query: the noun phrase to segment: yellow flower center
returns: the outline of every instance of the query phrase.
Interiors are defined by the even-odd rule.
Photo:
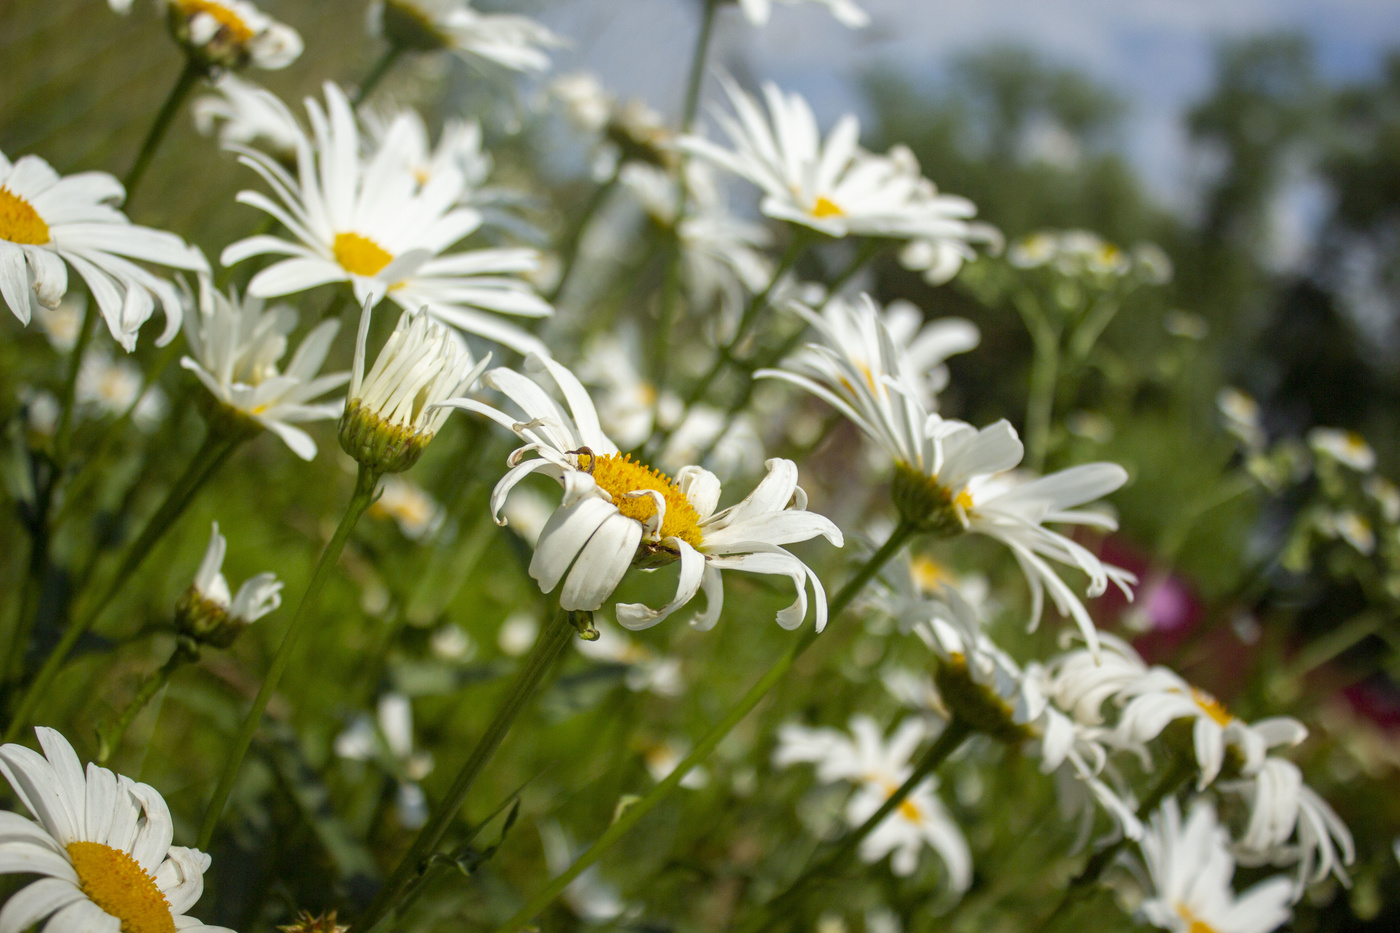
[[[924,811],[914,802],[906,798],[896,808],[900,815],[907,820],[916,824],[924,822],[925,817]],[[895,794],[899,788],[899,785],[881,776],[867,773],[862,777],[866,781],[880,785],[887,799]]]
[[[127,853],[96,842],[79,841],[68,844],[67,850],[84,894],[103,911],[120,920],[122,933],[175,933],[176,928],[168,902],[151,876]]]
[[[926,594],[931,594],[938,591],[940,584],[954,581],[953,576],[941,565],[926,555],[917,555],[910,562],[910,574],[919,591]]]
[[[1176,904],[1176,912],[1188,926],[1187,933],[1218,933],[1213,927],[1201,919],[1187,906],[1183,904]]]
[[[694,507],[679,487],[666,475],[648,466],[631,460],[630,455],[614,454],[600,456],[584,451],[577,455],[580,469],[590,473],[599,488],[609,493],[621,514],[644,524],[656,515],[656,505],[651,496],[628,497],[627,492],[654,491],[661,494],[665,502],[665,510],[660,531],[661,538],[676,537],[698,549],[703,540],[699,525],[700,519]]]
[[[1222,727],[1227,726],[1234,718],[1218,700],[1208,693],[1193,687],[1191,691],[1191,697],[1198,707],[1210,718]]]
[[[32,245],[42,245],[50,242],[50,232],[47,224],[29,202],[0,186],[0,238],[17,244]]]
[[[974,505],[973,497],[966,487],[959,491],[954,500],[956,504],[960,506],[965,510],[971,510]]]
[[[350,274],[363,276],[374,276],[386,267],[394,259],[393,255],[369,238],[353,233],[338,233],[333,244],[333,251],[336,261]]]
[[[824,196],[818,196],[811,210],[812,216],[817,218],[838,217],[845,216],[845,211],[838,205]]]
[[[188,19],[202,13],[208,15],[218,22],[228,39],[239,44],[246,43],[254,37],[254,32],[232,9],[212,0],[176,0],[176,5],[181,13]]]

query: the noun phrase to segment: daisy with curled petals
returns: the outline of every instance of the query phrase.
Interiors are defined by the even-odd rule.
[[[1351,885],[1345,868],[1355,861],[1355,846],[1350,830],[1328,803],[1304,782],[1300,769],[1290,761],[1270,756],[1251,778],[1222,782],[1220,789],[1240,796],[1249,807],[1249,816],[1243,831],[1232,845],[1232,852],[1242,865],[1297,865],[1293,900],[1300,898],[1306,885],[1333,874],[1345,885]]]
[[[738,119],[719,111],[714,116],[734,147],[731,151],[699,136],[683,137],[680,147],[758,186],[764,194],[760,209],[770,217],[812,228],[831,237],[860,235],[906,239],[918,237],[966,237],[975,206],[967,199],[939,194],[906,148],[897,147],[885,155],[872,154],[858,147],[859,123],[851,114],[842,118],[823,141],[810,106],[799,94],[785,94],[771,83],[764,86],[767,116],[757,101],[726,77],[722,80]]]
[[[848,734],[831,728],[813,729],[791,723],[781,726],[773,760],[778,768],[800,763],[816,764],[818,779],[824,783],[850,781],[858,788],[846,805],[845,816],[850,826],[859,827],[899,789],[915,770],[910,759],[929,734],[921,720],[910,718],[901,723],[887,741],[874,719],[861,713],[851,717]],[[949,888],[959,896],[969,887],[972,874],[971,854],[962,832],[936,795],[937,777],[931,776],[917,786],[900,805],[861,842],[858,852],[863,862],[874,863],[893,853],[891,867],[896,876],[907,877],[917,869],[919,857],[925,846],[935,849],[946,867]]]
[[[385,37],[397,47],[416,51],[453,50],[469,61],[479,59],[517,71],[546,71],[551,63],[546,49],[562,45],[563,41],[537,22],[524,16],[483,13],[472,8],[468,0],[374,0],[369,9],[369,29],[372,35]]]
[[[295,424],[338,417],[342,408],[340,401],[319,403],[315,400],[347,383],[350,373],[318,374],[340,326],[336,320],[323,321],[304,338],[284,372],[278,369],[298,320],[297,312],[285,304],[266,308],[261,299],[217,292],[207,280],[202,280],[198,314],[187,323],[186,336],[192,355],[183,357],[180,364],[193,373],[220,404],[277,435],[297,456],[310,461],[317,452],[312,437]]]
[[[481,413],[514,432],[526,443],[510,456],[511,468],[492,490],[492,509],[497,521],[509,492],[527,476],[540,471],[563,485],[564,497],[539,534],[529,571],[546,594],[563,582],[559,603],[564,610],[596,610],[607,600],[631,566],[651,569],[679,561],[679,583],[674,600],[657,610],[641,604],[618,604],[617,619],[625,628],[638,629],[651,626],[686,604],[703,587],[708,605],[691,623],[704,630],[714,626],[723,607],[722,569],[788,576],[796,584],[797,600],[776,615],[780,626],[798,628],[807,614],[807,582],[813,587],[817,631],[826,625],[826,595],[815,573],[781,546],[821,535],[840,547],[842,532],[826,518],[805,510],[806,495],[797,484],[797,468],[790,460],[768,460],[768,474],[742,502],[717,512],[721,484],[715,475],[694,465],[681,469],[674,480],[622,453],[603,432],[592,399],[572,372],[547,358],[533,357],[530,364],[543,368],[568,403],[567,410],[537,382],[504,367],[487,373],[482,384],[502,392],[522,413],[518,418],[471,399],[457,399],[445,404]]]
[[[347,99],[337,86],[326,84],[326,108],[312,98],[305,101],[313,133],[296,139],[297,178],[293,178],[272,156],[240,148],[240,161],[255,170],[271,187],[281,204],[256,191],[241,191],[237,200],[266,212],[285,226],[299,242],[259,234],[228,246],[220,259],[227,266],[256,255],[286,255],[254,276],[247,289],[251,295],[268,298],[292,294],[332,282],[350,282],[358,302],[386,297],[410,312],[422,309],[445,323],[524,352],[545,350],[539,340],[494,315],[547,316],[552,310],[518,275],[536,269],[539,256],[530,249],[487,249],[448,253],[449,248],[482,225],[481,213],[458,204],[469,181],[457,166],[446,165],[424,184],[403,164],[399,147],[382,147],[369,157],[361,156],[361,133]]]
[[[210,856],[197,850],[171,845],[174,827],[167,805],[155,789],[90,763],[85,771],[69,742],[54,729],[36,728],[43,756],[17,743],[0,746],[0,772],[36,821],[0,810],[0,872],[43,876],[13,893],[0,911],[0,929],[21,931],[49,917],[44,929],[50,933],[171,933],[177,930],[228,933],[224,928],[208,926],[185,914],[201,896]]]
[[[305,46],[296,30],[269,17],[248,0],[157,0],[157,5],[165,10],[173,36],[194,58],[212,69],[240,69],[250,65],[265,70],[277,70],[287,67],[299,57]]]
[[[1025,452],[1014,428],[1004,419],[982,429],[932,413],[922,400],[937,383],[918,373],[928,360],[917,363],[908,350],[898,351],[890,326],[869,300],[840,329],[806,311],[822,339],[777,368],[757,371],[754,376],[776,378],[795,384],[827,402],[855,424],[896,463],[891,493],[902,519],[919,532],[947,535],[969,532],[995,537],[1011,550],[1032,589],[1031,627],[1039,623],[1047,589],[1059,613],[1072,617],[1093,649],[1097,651],[1097,633],[1083,603],[1046,560],[1081,568],[1089,577],[1088,596],[1101,595],[1111,580],[1131,598],[1132,573],[1107,564],[1072,539],[1044,527],[1045,523],[1079,524],[1113,530],[1117,523],[1104,513],[1078,508],[1119,488],[1127,479],[1126,471],[1112,463],[1086,464],[1033,480],[1012,472]],[[945,343],[940,353],[952,353],[952,345]]]
[[[200,251],[173,234],[132,224],[114,205],[125,197],[124,189],[114,177],[97,171],[61,177],[39,156],[26,155],[12,162],[0,151],[0,296],[22,323],[28,324],[33,307],[55,308],[68,290],[67,264],[74,268],[87,284],[114,338],[128,351],[134,349],[138,330],[152,314],[158,298],[168,324],[156,343],[166,345],[179,329],[183,307],[180,294],[172,283],[149,272],[137,263],[149,263],[187,271],[208,272],[210,267]]]
[[[807,2],[826,7],[839,22],[850,28],[861,28],[869,24],[869,15],[852,0],[775,0],[785,5],[797,5]],[[744,15],[754,26],[763,26],[767,24],[771,16],[773,0],[739,0]]]
[[[1143,920],[1172,933],[1271,933],[1289,920],[1291,913],[1288,904],[1291,886],[1286,878],[1276,877],[1262,881],[1238,896],[1232,888],[1235,863],[1227,847],[1228,834],[1218,823],[1213,807],[1206,801],[1196,801],[1184,823],[1176,800],[1170,797],[1154,816],[1140,844],[1149,895],[1138,910]]]

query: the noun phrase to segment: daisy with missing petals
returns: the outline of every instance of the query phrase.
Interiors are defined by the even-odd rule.
[[[797,484],[797,468],[790,460],[768,460],[768,474],[742,502],[717,512],[721,484],[715,475],[694,465],[681,469],[674,480],[622,453],[603,432],[593,402],[575,375],[550,359],[534,357],[530,364],[544,368],[567,402],[567,411],[538,382],[503,367],[486,374],[482,383],[503,393],[521,412],[519,419],[471,399],[455,399],[449,404],[486,415],[526,441],[510,458],[511,468],[494,487],[491,505],[497,520],[509,492],[528,475],[539,472],[554,478],[564,487],[564,497],[541,531],[528,572],[549,593],[563,580],[559,603],[564,610],[596,610],[608,599],[630,566],[651,569],[679,561],[679,583],[674,600],[657,610],[636,603],[617,605],[617,619],[625,627],[635,629],[651,626],[686,604],[703,587],[707,606],[691,623],[704,630],[716,624],[723,606],[722,569],[789,576],[797,590],[797,601],[777,614],[779,624],[788,629],[799,627],[807,613],[807,582],[814,588],[816,629],[821,632],[826,622],[826,599],[820,581],[807,566],[781,546],[821,536],[840,547],[842,534],[830,520],[805,510],[806,495]]]
[[[798,5],[807,2],[827,8],[836,19],[844,25],[851,28],[861,28],[869,24],[869,15],[852,0],[775,0],[784,5]],[[744,16],[755,26],[765,26],[769,21],[774,0],[739,0]]]
[[[281,605],[281,593],[284,584],[271,572],[264,572],[248,578],[234,595],[221,570],[227,547],[226,539],[220,534],[218,523],[214,521],[210,542],[192,584],[177,604],[176,617],[178,629],[202,643],[221,648],[230,646],[245,626],[274,611]]]
[[[184,311],[180,294],[173,284],[138,265],[139,261],[188,271],[209,272],[208,264],[200,252],[173,234],[134,225],[115,207],[126,195],[119,181],[104,172],[87,172],[61,178],[41,157],[27,154],[12,163],[0,152],[0,296],[20,321],[28,325],[34,305],[55,308],[68,290],[67,262],[86,282],[114,337],[128,352],[135,347],[137,332],[153,312],[158,298],[168,323],[156,343],[164,345],[176,335]]]
[[[977,210],[967,199],[938,194],[932,183],[923,177],[911,152],[900,146],[883,156],[866,152],[858,146],[859,126],[855,117],[847,114],[822,141],[813,113],[801,95],[785,94],[772,84],[765,85],[766,117],[757,101],[726,77],[723,82],[738,119],[719,111],[714,116],[735,148],[730,151],[700,137],[686,136],[679,143],[684,149],[757,185],[765,193],[760,208],[769,217],[806,226],[832,237],[863,235],[906,239],[931,236],[967,238],[969,219]]]
[[[90,763],[85,771],[69,742],[54,729],[36,728],[43,756],[17,743],[0,746],[0,770],[35,821],[0,810],[0,872],[43,876],[12,894],[0,914],[4,929],[22,931],[49,917],[44,929],[50,933],[171,933],[176,930],[228,933],[224,928],[207,926],[186,914],[203,893],[203,873],[209,868],[210,856],[197,850],[171,845],[174,827],[166,803],[155,789]]]
[[[366,376],[365,369],[366,343],[374,299],[365,302],[357,335],[350,386],[339,428],[339,442],[347,454],[380,474],[404,472],[414,464],[452,411],[444,403],[468,390],[489,363],[491,355],[474,364],[470,354],[446,328],[430,320],[425,313],[402,312],[395,329]]]
[[[247,0],[158,0],[158,5],[166,10],[172,35],[195,59],[212,70],[241,69],[250,65],[265,70],[275,70],[287,67],[299,57],[305,46],[296,30],[269,17]]]
[[[288,338],[297,327],[298,315],[290,306],[280,305],[265,309],[262,299],[219,294],[205,278],[201,283],[198,315],[187,323],[186,336],[192,356],[181,357],[181,365],[195,375],[220,405],[274,433],[298,456],[309,461],[317,454],[314,440],[296,424],[338,417],[342,404],[315,401],[348,381],[348,372],[318,375],[340,326],[334,319],[320,323],[302,341],[284,372],[277,368],[289,345]]]
[[[539,340],[494,315],[547,316],[552,309],[517,275],[535,270],[539,256],[530,249],[487,249],[448,253],[449,248],[482,225],[479,211],[458,205],[469,182],[458,166],[445,165],[423,185],[403,162],[398,147],[382,147],[369,158],[361,158],[361,132],[344,93],[333,84],[326,84],[326,108],[312,98],[305,101],[314,135],[299,134],[296,144],[298,177],[294,179],[273,157],[252,150],[240,149],[240,161],[257,171],[277,195],[280,205],[257,191],[240,191],[238,201],[265,211],[285,226],[299,242],[259,234],[226,247],[220,260],[227,266],[259,254],[287,256],[254,275],[248,293],[266,298],[292,294],[332,282],[349,282],[360,304],[371,295],[388,298],[410,312],[422,308],[449,325],[523,351],[545,351]]]
[[[818,779],[824,783],[849,781],[858,787],[845,808],[845,818],[851,827],[859,827],[897,791],[915,770],[909,759],[929,735],[920,719],[906,719],[887,740],[873,718],[858,713],[849,722],[850,735],[834,729],[812,729],[792,723],[780,727],[773,759],[775,766],[784,767],[799,763],[816,764]],[[899,806],[861,843],[858,852],[863,861],[874,864],[892,853],[891,869],[902,878],[915,873],[922,850],[928,846],[938,853],[946,868],[949,888],[958,896],[968,889],[972,874],[971,855],[964,836],[937,796],[937,778],[931,776],[919,784]]]
[[[369,9],[369,32],[376,37],[383,36],[399,48],[416,51],[454,50],[467,61],[484,60],[516,71],[545,71],[551,63],[546,49],[561,46],[563,41],[537,22],[523,16],[483,13],[473,9],[467,0],[374,0]]]
[[[1082,569],[1089,577],[1088,596],[1102,595],[1110,579],[1130,597],[1134,575],[1102,561],[1077,542],[1044,527],[1045,523],[1078,524],[1113,530],[1117,522],[1103,513],[1078,508],[1115,490],[1127,480],[1127,472],[1112,463],[1087,464],[1029,481],[1011,471],[1020,463],[1024,449],[1014,429],[1005,419],[982,429],[931,413],[922,400],[932,384],[918,379],[918,366],[908,352],[899,352],[890,328],[871,301],[857,310],[859,340],[850,339],[852,327],[837,328],[807,312],[824,343],[811,345],[779,369],[759,370],[755,376],[777,378],[797,385],[824,400],[852,421],[896,463],[891,493],[902,519],[920,532],[944,535],[972,532],[995,538],[1010,548],[1032,589],[1031,627],[1039,624],[1046,590],[1061,614],[1072,617],[1093,649],[1097,646],[1097,633],[1081,600],[1047,563],[1047,559]]]
[[[1235,863],[1227,847],[1228,833],[1218,824],[1214,808],[1206,801],[1195,802],[1184,824],[1176,800],[1170,797],[1153,817],[1140,845],[1150,897],[1138,909],[1143,920],[1172,933],[1271,933],[1289,920],[1291,913],[1288,905],[1291,887],[1287,879],[1281,877],[1269,878],[1237,896],[1232,887]]]

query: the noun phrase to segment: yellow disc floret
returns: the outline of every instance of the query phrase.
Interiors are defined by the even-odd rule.
[[[50,232],[47,224],[29,202],[0,186],[0,238],[16,244],[31,245],[42,245],[50,242]]]
[[[394,256],[372,240],[358,233],[337,233],[333,245],[333,251],[336,261],[348,272],[354,275],[367,276],[375,275],[385,268],[393,260]]]
[[[95,842],[79,841],[68,844],[67,851],[84,894],[104,912],[121,920],[121,933],[175,933],[176,928],[168,902],[152,877],[130,855],[120,850]]]
[[[1211,719],[1222,727],[1227,726],[1233,721],[1233,717],[1222,703],[1209,693],[1193,687],[1191,691],[1191,698],[1199,708]]]
[[[218,23],[229,41],[241,44],[246,43],[254,37],[254,32],[233,9],[212,0],[176,0],[176,5],[181,13],[188,19],[200,14],[208,15]]]
[[[662,496],[666,505],[660,532],[661,537],[676,537],[697,548],[702,544],[698,513],[680,488],[666,475],[646,465],[631,460],[630,455],[614,454],[600,456],[585,451],[578,454],[579,468],[590,473],[599,488],[609,493],[621,514],[644,524],[655,517],[657,507],[650,496],[628,497],[627,492],[654,491]]]
[[[819,196],[816,199],[811,211],[812,216],[817,218],[838,217],[845,216],[845,211],[837,204],[824,196]]]

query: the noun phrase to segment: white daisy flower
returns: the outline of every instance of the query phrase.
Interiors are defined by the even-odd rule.
[[[401,824],[408,830],[420,829],[426,822],[429,814],[426,797],[419,784],[434,768],[432,753],[414,749],[411,700],[402,694],[390,692],[380,697],[374,720],[365,714],[358,715],[334,740],[333,748],[337,757],[357,761],[380,761],[397,780],[396,806]]]
[[[1199,771],[1198,788],[1204,788],[1214,781],[1225,765],[1227,750],[1233,750],[1238,756],[1239,773],[1248,776],[1258,772],[1270,748],[1296,745],[1307,737],[1307,729],[1292,717],[1273,717],[1249,723],[1237,718],[1215,697],[1189,683],[1168,668],[1154,665],[1115,697],[1123,706],[1116,728],[1121,742],[1127,747],[1140,747],[1158,737],[1171,723],[1181,720],[1191,723],[1193,750]]]
[[[858,788],[845,807],[845,817],[850,826],[859,827],[894,795],[915,770],[910,760],[915,750],[929,737],[925,725],[918,719],[906,719],[887,740],[873,718],[859,713],[849,721],[850,736],[835,729],[812,729],[790,723],[780,727],[773,759],[777,768],[805,762],[816,765],[818,780],[824,783],[851,782]],[[971,884],[972,860],[965,838],[936,795],[937,778],[932,776],[921,782],[897,808],[861,842],[858,852],[863,861],[874,864],[892,853],[891,869],[901,877],[913,874],[924,847],[934,848],[945,865],[950,890],[960,895]]]
[[[115,12],[124,15],[129,13],[134,0],[108,0],[109,7]]]
[[[1048,564],[1046,558],[1081,569],[1090,577],[1089,596],[1101,595],[1110,579],[1130,597],[1134,575],[1104,562],[1069,538],[1042,526],[1048,522],[1116,529],[1116,521],[1102,513],[1078,508],[1119,488],[1128,476],[1117,464],[1095,462],[1029,481],[1011,473],[1025,452],[1015,430],[1005,419],[983,429],[930,413],[921,399],[937,382],[919,382],[919,368],[940,354],[946,356],[972,336],[956,324],[949,334],[936,334],[928,343],[936,352],[916,363],[908,353],[899,351],[890,327],[870,301],[840,329],[805,311],[822,339],[779,369],[759,370],[754,376],[776,378],[793,383],[833,405],[896,462],[892,494],[901,515],[925,532],[951,534],[967,531],[991,536],[1010,548],[1032,589],[1031,627],[1039,623],[1047,588],[1059,613],[1073,618],[1092,647],[1098,643],[1093,623],[1079,598]]]
[[[769,115],[764,114],[757,101],[728,78],[722,79],[738,119],[716,110],[715,117],[735,148],[729,151],[703,138],[688,135],[679,141],[682,148],[757,185],[765,193],[760,208],[769,217],[802,225],[834,237],[857,235],[902,238],[966,238],[968,231],[967,219],[975,214],[975,207],[967,199],[939,194],[933,184],[922,176],[916,160],[907,148],[897,147],[884,156],[866,152],[858,146],[859,126],[855,116],[845,115],[822,141],[811,108],[799,94],[785,94],[771,83],[763,87]]]
[[[1344,540],[1363,556],[1369,556],[1374,552],[1376,544],[1375,532],[1370,523],[1365,517],[1350,509],[1334,511],[1323,511],[1315,517],[1319,531],[1328,538]]]
[[[394,520],[405,537],[413,541],[421,541],[442,526],[447,514],[442,506],[419,486],[398,476],[386,476],[380,486],[378,496],[369,509],[371,515]]]
[[[827,8],[840,23],[851,28],[861,28],[869,24],[870,19],[868,14],[852,0],[739,0],[744,16],[755,26],[765,26],[770,19],[773,2],[777,2],[788,6],[810,3]]]
[[[602,878],[599,866],[595,864],[586,869],[565,887],[560,896],[563,901],[576,916],[589,923],[606,924],[634,911],[633,907],[624,900],[616,887]],[[557,876],[572,866],[582,852],[568,832],[551,819],[538,824],[545,861],[551,876]]]
[[[149,263],[188,271],[209,272],[208,263],[200,252],[173,234],[132,224],[115,206],[126,194],[114,177],[97,171],[61,177],[39,156],[27,155],[12,162],[0,151],[0,296],[20,321],[28,325],[34,305],[55,308],[68,290],[67,262],[87,284],[114,338],[128,351],[134,349],[138,330],[153,313],[157,298],[168,322],[157,343],[168,344],[179,328],[183,310],[180,293],[172,283],[149,272],[136,262]]]
[[[722,569],[789,576],[795,584],[798,599],[776,616],[784,628],[799,627],[807,612],[806,583],[813,585],[817,631],[826,625],[826,596],[817,575],[781,546],[821,535],[840,547],[842,534],[828,519],[805,510],[806,494],[797,484],[797,467],[789,460],[769,459],[767,477],[740,503],[716,512],[721,486],[717,476],[694,465],[681,469],[674,480],[622,454],[602,430],[592,399],[571,371],[547,358],[533,357],[530,363],[544,368],[568,404],[568,411],[535,381],[506,368],[487,373],[484,384],[505,394],[522,413],[518,419],[471,399],[457,399],[449,404],[483,414],[513,431],[527,443],[510,456],[511,468],[493,490],[491,506],[497,521],[508,494],[525,477],[536,471],[555,478],[564,488],[564,498],[540,534],[528,572],[548,594],[563,580],[559,603],[565,610],[596,610],[606,601],[635,560],[645,569],[679,561],[679,581],[675,599],[658,610],[636,603],[617,605],[618,622],[633,629],[651,626],[686,604],[703,587],[708,604],[691,624],[706,630],[717,622],[723,605]]]
[[[284,584],[271,572],[264,572],[248,578],[234,595],[221,570],[227,547],[226,539],[220,534],[218,523],[214,521],[209,544],[192,584],[177,604],[176,623],[181,632],[202,643],[221,648],[230,646],[245,626],[274,611],[281,605],[281,594]]]
[[[1276,877],[1263,881],[1238,896],[1232,888],[1235,863],[1227,847],[1228,834],[1217,822],[1214,809],[1207,801],[1196,801],[1183,825],[1176,799],[1170,797],[1154,816],[1140,844],[1150,895],[1138,910],[1142,918],[1156,927],[1178,933],[1270,933],[1289,920],[1291,886],[1286,878]]]
[[[36,731],[44,756],[16,743],[0,746],[0,772],[37,823],[12,812],[0,811],[0,872],[43,876],[12,894],[0,912],[0,927],[21,931],[49,917],[44,929],[53,933],[169,933],[176,930],[227,933],[224,928],[207,926],[186,914],[203,893],[203,877],[211,858],[199,850],[171,845],[174,828],[166,803],[155,789],[90,763],[85,771],[69,742],[55,730],[39,727]]]
[[[489,354],[478,363],[447,328],[430,320],[426,313],[403,312],[369,372],[365,373],[366,343],[373,305],[372,299],[364,304],[356,340],[350,383],[338,434],[342,448],[359,462],[371,466],[381,473],[399,473],[411,467],[452,412],[443,403],[460,395],[474,383],[489,362]]]
[[[225,147],[263,145],[278,159],[290,162],[295,161],[297,141],[303,131],[284,104],[267,90],[230,72],[224,72],[212,85],[212,93],[196,99],[191,108],[196,131],[210,136],[218,127],[219,143]]]
[[[37,320],[51,346],[61,353],[67,354],[76,347],[87,305],[87,297],[81,294],[69,293],[52,309],[41,304],[37,306]]]
[[[562,104],[565,114],[573,125],[587,133],[601,133],[608,122],[615,102],[613,96],[608,93],[597,76],[587,72],[572,72],[560,76],[551,81],[546,89],[548,97]]]
[[[348,372],[318,375],[340,326],[336,320],[323,321],[304,338],[284,372],[277,367],[288,348],[288,338],[297,326],[298,314],[286,304],[265,309],[261,298],[239,296],[234,290],[223,296],[202,280],[197,318],[193,315],[184,329],[192,356],[181,357],[181,365],[193,373],[218,402],[277,435],[298,456],[308,461],[316,455],[315,441],[296,424],[337,417],[342,412],[342,403],[314,401],[348,382]]]
[[[247,0],[158,0],[158,6],[165,8],[174,37],[200,60],[217,69],[240,69],[249,65],[266,70],[275,70],[287,67],[299,57],[304,48],[303,42],[296,30],[269,17]]]
[[[104,346],[90,349],[82,360],[75,389],[75,398],[78,403],[103,415],[121,416],[135,403],[132,419],[138,429],[149,434],[166,414],[168,406],[164,392],[156,385],[143,388],[144,380],[140,369],[126,359],[114,360]]]
[[[1249,866],[1269,864],[1277,866],[1298,865],[1293,896],[1297,901],[1306,886],[1334,873],[1343,884],[1351,884],[1345,867],[1355,862],[1355,846],[1349,829],[1327,802],[1304,782],[1299,768],[1290,761],[1269,756],[1250,778],[1220,783],[1220,790],[1241,796],[1250,809],[1248,821],[1231,849],[1241,864]]]
[[[1258,402],[1250,395],[1234,387],[1224,387],[1217,392],[1216,401],[1217,407],[1223,417],[1226,431],[1244,443],[1247,448],[1254,450],[1263,448],[1266,438],[1262,426]]]
[[[1363,490],[1377,505],[1384,520],[1392,524],[1400,523],[1400,491],[1394,483],[1378,475],[1370,475],[1363,482]]]
[[[374,159],[378,153],[390,153],[397,157],[400,168],[411,174],[420,187],[428,185],[433,178],[446,171],[456,172],[463,180],[458,197],[458,204],[480,204],[482,186],[494,167],[492,157],[484,150],[481,126],[476,121],[450,117],[444,122],[437,144],[433,145],[424,119],[415,109],[405,108],[389,111],[361,111],[367,137],[366,156]]]
[[[932,285],[944,284],[954,278],[965,263],[976,259],[978,254],[973,244],[982,244],[993,255],[1000,253],[1004,246],[1004,238],[999,229],[984,223],[968,223],[959,236],[931,236],[912,239],[899,251],[899,262],[904,268],[921,273],[926,282]]]
[[[666,779],[686,757],[690,751],[688,743],[683,739],[668,739],[664,741],[646,744],[642,751],[644,765],[649,775],[658,783]],[[710,778],[709,770],[700,765],[694,765],[681,779],[678,785],[686,789],[700,789],[708,785]]]
[[[550,65],[547,49],[564,45],[563,41],[537,22],[523,16],[483,13],[472,8],[468,0],[374,0],[369,9],[369,31],[376,37],[382,36],[401,48],[420,51],[452,49],[469,61],[480,59],[517,71],[545,71]]]
[[[1319,427],[1311,430],[1307,437],[1309,445],[1318,453],[1329,457],[1358,472],[1368,473],[1375,469],[1376,455],[1373,449],[1358,432],[1326,427]]]
[[[256,274],[248,285],[249,294],[266,298],[292,294],[332,282],[350,282],[357,301],[387,298],[409,311],[424,309],[450,325],[522,351],[542,350],[542,343],[515,325],[503,322],[494,315],[548,316],[552,309],[517,275],[535,270],[539,256],[530,249],[488,249],[448,253],[449,248],[482,225],[479,211],[458,205],[469,183],[457,166],[443,165],[424,186],[403,164],[399,147],[381,147],[370,159],[362,159],[360,128],[342,91],[333,84],[325,84],[326,108],[312,98],[305,101],[314,134],[297,138],[297,179],[267,154],[241,148],[240,161],[257,171],[277,195],[280,205],[257,191],[240,191],[238,200],[274,216],[299,242],[268,235],[253,236],[226,247],[220,261],[229,266],[255,255],[287,255]]]

